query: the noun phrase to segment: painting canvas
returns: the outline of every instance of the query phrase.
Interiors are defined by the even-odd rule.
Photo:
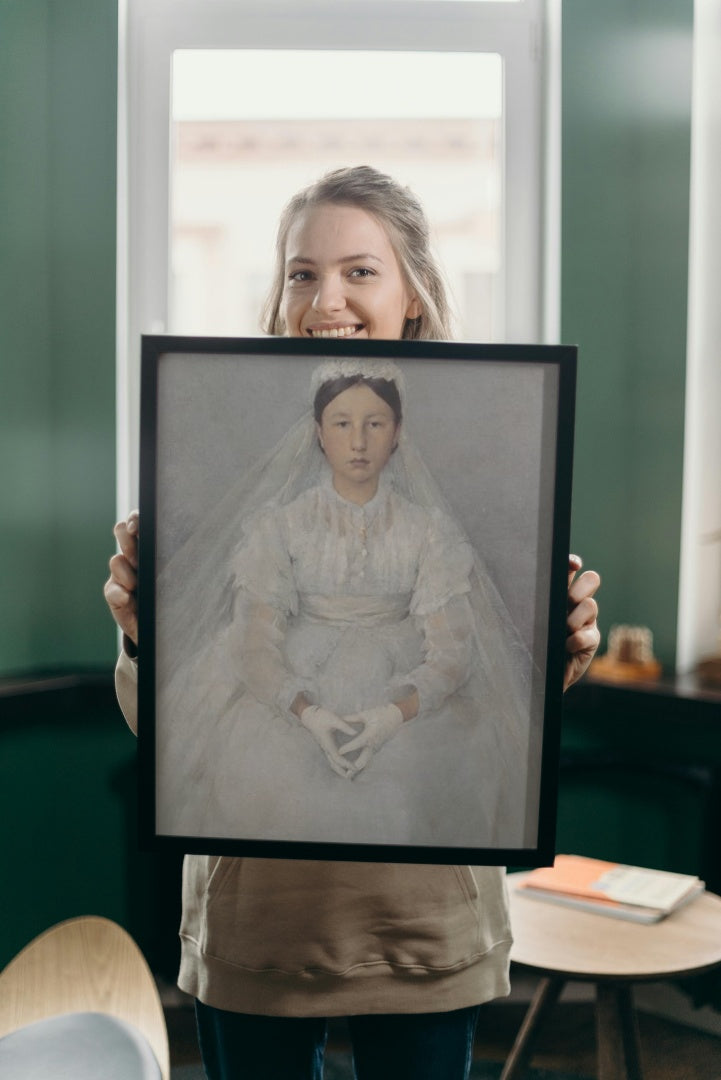
[[[576,354],[574,347],[326,340],[145,337],[142,358],[139,704],[142,840],[145,846],[203,853],[372,861],[538,865],[553,857],[564,648]]]

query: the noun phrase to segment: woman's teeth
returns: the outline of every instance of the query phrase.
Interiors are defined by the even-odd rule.
[[[310,329],[311,336],[321,338],[334,338],[350,336],[354,334],[360,329],[359,325],[350,326],[328,329],[322,329],[318,330]]]

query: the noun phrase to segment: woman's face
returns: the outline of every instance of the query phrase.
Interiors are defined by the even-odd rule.
[[[420,304],[406,284],[393,247],[385,229],[375,217],[359,207],[327,203],[311,208],[298,217],[288,232],[286,247],[285,283],[281,306],[288,336],[381,338],[400,339],[406,318],[415,318],[422,313]]]
[[[357,384],[343,391],[326,406],[317,427],[320,442],[332,471],[335,490],[344,498],[361,505],[373,497],[377,490],[379,478],[397,442],[399,430],[392,408],[367,385]]]

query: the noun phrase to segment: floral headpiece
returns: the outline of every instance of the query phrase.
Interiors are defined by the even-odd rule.
[[[321,386],[339,378],[360,376],[365,379],[379,379],[395,383],[402,401],[405,395],[405,378],[400,368],[396,363],[386,360],[376,360],[370,357],[358,357],[356,358],[333,358],[323,362],[312,372],[310,387],[310,399],[312,404]]]

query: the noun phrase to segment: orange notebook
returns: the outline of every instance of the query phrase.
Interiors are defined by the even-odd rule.
[[[553,867],[543,867],[530,872],[519,887],[527,896],[582,909],[645,922],[657,921],[703,891],[705,885],[696,876],[673,873],[572,855],[557,855]]]

